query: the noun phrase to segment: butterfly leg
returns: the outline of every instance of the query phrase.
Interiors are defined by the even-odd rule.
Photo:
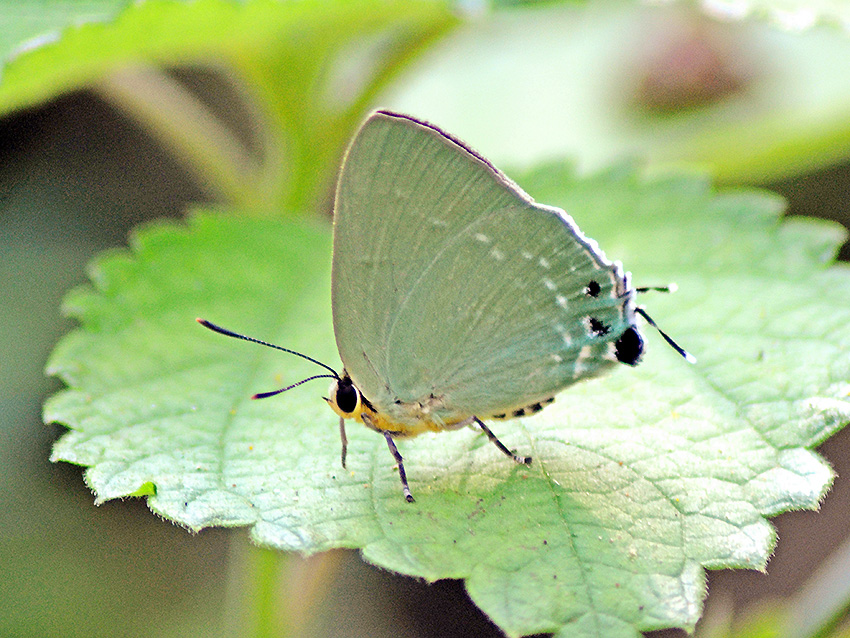
[[[348,443],[346,434],[345,429],[344,418],[340,417],[339,422],[339,426],[341,441],[341,463],[343,468],[347,467],[346,466],[347,444]]]
[[[520,464],[529,464],[533,461],[531,457],[520,456],[508,449],[484,423],[478,417],[473,417],[475,421],[488,437],[492,443],[494,443],[498,449],[517,463]]]
[[[414,502],[414,499],[409,488],[403,462],[403,458],[399,452],[390,432],[386,431],[381,431],[386,440],[390,451],[397,463],[401,482],[403,487],[403,492],[407,502]]]

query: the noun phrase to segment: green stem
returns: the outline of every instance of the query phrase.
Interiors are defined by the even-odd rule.
[[[285,575],[291,558],[282,552],[251,546],[248,553],[249,572],[253,574],[254,582],[253,597],[245,603],[253,613],[253,630],[248,634],[260,638],[275,638],[297,635],[293,629],[288,605],[278,605],[279,578]]]
[[[199,184],[211,197],[251,204],[264,195],[259,187],[264,180],[262,163],[242,144],[234,133],[193,93],[167,73],[152,66],[139,65],[122,69],[102,78],[95,86],[98,94],[132,118],[183,162],[184,166],[196,176]]]
[[[243,535],[233,537],[230,554],[231,570],[227,593],[228,607],[225,613],[228,629],[225,633],[231,636],[261,638],[301,638],[309,635],[318,610],[339,570],[343,551],[328,552],[308,557],[253,546]]]
[[[850,571],[850,541],[845,540],[822,564],[814,574],[810,576],[794,597],[789,600],[787,606],[788,618],[782,638],[822,638],[831,634],[845,616],[850,606],[850,580],[847,576]]]

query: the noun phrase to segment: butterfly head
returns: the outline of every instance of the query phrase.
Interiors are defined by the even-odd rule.
[[[333,379],[328,390],[328,397],[324,397],[329,406],[342,418],[350,419],[351,418],[358,419],[363,412],[364,408],[364,400],[361,394],[347,373],[343,372],[342,377]]]

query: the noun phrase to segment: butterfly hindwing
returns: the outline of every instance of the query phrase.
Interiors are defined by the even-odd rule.
[[[434,127],[402,115],[379,111],[369,118],[351,144],[340,175],[335,210],[333,279],[334,330],[343,364],[360,391],[382,412],[401,421],[412,419],[409,404],[426,404],[435,418],[450,424],[471,416],[487,417],[543,401],[579,379],[598,374],[614,363],[614,342],[634,324],[634,292],[619,264],[609,262],[591,239],[585,238],[563,210],[539,205],[482,157]]]

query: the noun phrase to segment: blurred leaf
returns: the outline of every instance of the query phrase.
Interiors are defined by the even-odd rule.
[[[375,94],[415,53],[456,23],[443,3],[424,0],[302,0],[297,2],[206,0],[187,1],[151,0],[131,5],[111,21],[76,23],[80,18],[92,15],[88,3],[78,3],[77,14],[65,8],[66,26],[6,65],[0,90],[0,113],[23,108],[75,89],[92,87],[129,114],[187,162],[208,190],[246,206],[280,207],[298,212],[314,209],[327,191],[347,136]],[[250,140],[241,140],[190,90],[163,70],[194,67],[215,69],[234,84],[249,121]]]
[[[250,402],[249,395],[304,378],[316,370],[305,361],[211,334],[193,322],[198,316],[306,352],[336,367],[329,302],[329,230],[303,224],[198,213],[186,228],[172,223],[147,227],[133,237],[132,250],[106,254],[90,268],[94,287],[69,294],[65,307],[82,325],[62,340],[48,366],[70,386],[47,403],[44,417],[73,428],[55,446],[53,458],[87,466],[85,477],[100,502],[156,485],[148,506],[161,515],[193,530],[212,525],[249,525],[258,544],[310,553],[338,547],[360,547],[367,561],[424,579],[463,578],[474,601],[511,636],[553,631],[562,636],[638,637],[639,631],[670,626],[694,627],[704,593],[703,567],[763,568],[775,540],[767,517],[788,509],[815,508],[831,480],[831,470],[810,448],[842,426],[850,416],[849,270],[829,264],[842,234],[832,225],[804,220],[779,222],[780,199],[748,190],[716,195],[703,179],[677,176],[642,178],[627,169],[583,179],[551,165],[524,176],[522,182],[540,201],[564,205],[611,256],[625,260],[639,286],[679,281],[680,293],[645,299],[655,319],[700,359],[690,367],[650,331],[644,364],[575,386],[535,417],[492,425],[508,446],[535,457],[531,467],[514,466],[479,433],[468,431],[423,436],[400,444],[417,503],[405,504],[383,438],[363,428],[349,427],[349,471],[340,468],[336,418],[319,399],[324,387],[301,386],[276,399]]]
[[[2,12],[3,18],[0,22],[0,60],[6,60],[26,50],[40,46],[60,37],[61,30],[67,27],[92,22],[105,21],[129,4],[128,0],[52,0],[48,2],[41,0],[8,0],[2,3]]]
[[[772,600],[763,603],[748,611],[740,621],[732,622],[731,617],[727,626],[707,631],[702,630],[702,624],[695,633],[695,638],[780,638],[787,625],[787,610],[782,601]]]
[[[747,18],[765,19],[776,26],[791,31],[802,31],[822,22],[846,29],[850,24],[850,7],[845,3],[832,0],[709,0],[692,4],[702,8],[708,15],[725,20],[741,20]]]
[[[598,2],[575,6],[547,6],[498,12],[454,33],[417,67],[417,82],[395,86],[383,105],[437,121],[497,163],[532,165],[552,157],[576,157],[582,170],[596,170],[626,158],[639,158],[660,165],[697,162],[722,181],[734,183],[762,182],[823,167],[850,158],[850,75],[836,61],[850,59],[850,39],[845,31],[822,26],[791,34],[759,21],[729,22],[713,21],[690,3],[656,6],[630,2]],[[849,5],[834,5],[836,13],[844,13]],[[712,6],[726,6],[734,3],[712,2]]]

